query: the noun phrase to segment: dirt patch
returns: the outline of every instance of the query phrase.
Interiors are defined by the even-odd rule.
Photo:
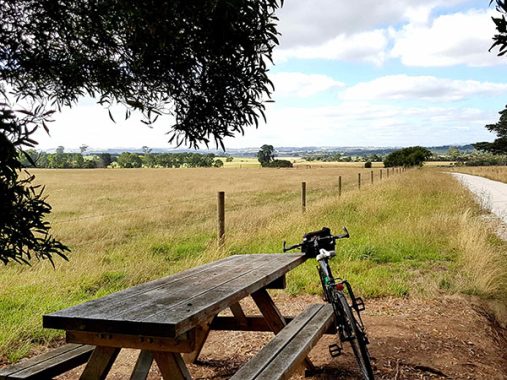
[[[507,331],[493,322],[494,321],[476,302],[460,297],[446,297],[436,300],[392,299],[370,300],[364,317],[371,343],[370,348],[377,379],[507,379]],[[188,365],[192,376],[197,379],[227,379],[260,350],[271,338],[271,333],[211,332],[197,365]],[[334,336],[324,336],[310,354],[311,361],[322,371],[313,377],[317,379],[359,379],[353,355],[347,346],[343,356],[332,359],[328,352],[328,346],[334,342]],[[273,296],[284,315],[295,314],[303,310],[308,304],[322,301],[317,297],[309,296],[291,297],[280,293]],[[123,350],[108,379],[128,379],[138,354],[135,350]],[[258,312],[252,302],[241,302],[246,311],[253,314]],[[80,368],[59,378],[67,380],[79,378]],[[157,369],[153,364],[149,379],[161,379]],[[303,374],[295,374],[292,379],[303,379]]]

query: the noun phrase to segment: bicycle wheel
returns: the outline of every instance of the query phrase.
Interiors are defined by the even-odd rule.
[[[343,311],[342,316],[346,332],[350,339],[349,341],[351,345],[358,365],[361,371],[363,378],[366,380],[374,379],[373,371],[371,365],[369,353],[366,344],[366,338],[364,332],[358,325],[358,323],[345,297],[342,293],[337,292],[337,297],[340,304],[339,307]]]

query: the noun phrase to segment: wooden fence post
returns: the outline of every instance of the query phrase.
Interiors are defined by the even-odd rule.
[[[302,212],[304,213],[306,210],[306,182],[302,182],[301,185],[301,200]]]
[[[342,189],[342,178],[343,177],[339,176],[338,183],[338,193],[339,197],[341,197]]]
[[[374,182],[374,173],[375,172],[371,171],[371,183],[373,186]]]
[[[221,191],[217,194],[217,211],[218,233],[218,242],[219,246],[223,246],[225,241],[225,192]]]
[[[383,172],[381,168],[380,171],[380,180],[382,180]]]
[[[389,178],[389,168],[386,169],[387,174],[387,178]]]
[[[358,190],[362,189],[361,188],[361,173],[358,173]]]

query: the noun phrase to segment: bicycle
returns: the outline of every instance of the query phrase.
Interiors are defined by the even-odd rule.
[[[335,357],[341,355],[343,348],[343,342],[349,342],[352,347],[357,363],[365,380],[373,379],[374,377],[367,346],[369,342],[360,313],[366,309],[362,298],[355,296],[351,286],[347,280],[333,277],[329,264],[329,260],[336,255],[335,248],[336,240],[350,237],[348,230],[343,226],[343,234],[333,236],[329,228],[325,227],[320,230],[311,232],[305,234],[301,243],[286,247],[287,242],[283,241],[283,251],[286,252],[298,248],[307,256],[316,259],[320,265],[317,266],[326,301],[332,304],[335,316],[335,320],[339,339],[337,344],[329,346],[330,356]]]

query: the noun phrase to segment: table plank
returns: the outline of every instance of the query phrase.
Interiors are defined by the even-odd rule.
[[[136,304],[118,308],[112,312],[123,320],[143,320],[147,315],[151,315],[168,309],[177,305],[186,305],[192,297],[196,297],[209,292],[209,290],[242,276],[252,270],[255,266],[264,264],[271,261],[258,256],[251,258],[248,263],[234,262],[227,263],[211,271],[204,272],[196,277],[192,277],[174,284],[163,292],[148,292],[143,294],[145,302],[140,305]],[[102,314],[98,314],[92,317],[102,317]]]
[[[214,262],[166,277],[145,283],[92,300],[48,315],[51,316],[59,316],[63,317],[67,315],[73,316],[77,314],[81,317],[88,317],[112,311],[114,313],[118,307],[139,303],[145,293],[152,292],[156,294],[158,292],[164,292],[172,287],[183,282],[193,282],[202,276],[207,276],[210,272],[230,264],[234,265],[235,262],[239,261],[239,256],[232,256],[225,259]]]
[[[43,321],[44,327],[81,331],[121,333],[139,335],[154,335],[162,337],[175,337],[204,322],[233,303],[264,287],[304,261],[305,257],[301,254],[256,254],[252,255],[237,255],[174,275],[112,294],[108,296],[44,316]]]
[[[191,291],[190,287],[196,288],[196,284],[201,284],[203,279],[211,278],[217,281],[227,281],[232,274],[230,270],[238,267],[242,261],[241,256],[237,255],[186,271],[125,290],[47,315],[43,316],[43,326],[51,328],[64,328],[68,330],[76,330],[102,332],[113,332],[108,330],[103,330],[101,326],[97,326],[97,321],[104,320],[127,320],[126,313],[133,313],[137,309],[143,314],[156,312],[152,309],[164,307],[171,302],[182,302],[188,299],[188,292]],[[262,260],[261,255],[252,255],[249,261],[253,264]]]
[[[143,320],[144,323],[166,323],[174,327],[175,334],[179,335],[219,313],[222,310],[237,302],[256,291],[262,288],[301,263],[306,259],[304,255],[271,255],[265,259],[261,265],[243,275],[214,288],[208,290],[207,292],[191,298],[186,304],[179,304],[151,316]],[[277,256],[281,257],[277,260],[271,260]]]
[[[153,337],[128,334],[119,334],[115,333],[111,334],[103,333],[76,331],[66,331],[66,341],[70,343],[76,343],[76,342],[88,344],[93,346],[112,347],[134,348],[152,351],[185,352],[191,352],[195,350],[195,331],[191,330],[175,338],[154,336]]]

